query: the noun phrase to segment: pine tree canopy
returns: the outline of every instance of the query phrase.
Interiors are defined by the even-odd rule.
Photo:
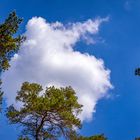
[[[25,37],[20,35],[19,36],[15,36],[15,34],[16,34],[23,19],[18,17],[16,14],[16,12],[11,12],[13,13],[10,13],[8,17],[5,21],[4,23],[0,24],[0,71],[4,71],[8,69],[10,66],[9,62],[11,57],[12,57],[13,54],[17,53],[17,51],[18,51],[21,44],[25,39]]]
[[[13,13],[10,13],[8,17],[5,21],[3,21],[5,22],[0,24],[0,73],[6,70],[8,70],[8,69],[10,66],[9,62],[12,56],[16,53],[17,53],[21,44],[25,39],[25,36],[20,36],[22,35],[17,36],[14,34],[16,34],[23,19],[18,17],[16,14],[16,12],[11,12]],[[0,105],[1,105],[2,105],[2,97],[3,93],[1,89],[1,86],[2,82],[0,79]],[[1,111],[1,106],[0,106],[0,113]]]
[[[7,116],[11,124],[19,124],[23,126],[23,130],[22,133],[23,135],[32,137],[32,138],[37,140],[54,139],[54,140],[62,136],[67,137],[72,130],[73,132],[75,128],[79,128],[81,127],[81,123],[78,117],[77,117],[82,110],[82,105],[79,104],[77,100],[78,99],[75,92],[71,87],[61,88],[56,88],[53,86],[48,88],[47,87],[45,91],[43,91],[42,86],[36,83],[32,83],[25,82],[22,86],[20,91],[18,91],[18,96],[17,94],[16,100],[22,104],[22,106],[18,111],[12,104],[7,110]]]

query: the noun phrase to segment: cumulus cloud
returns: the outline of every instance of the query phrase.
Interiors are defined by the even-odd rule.
[[[22,46],[18,54],[17,53],[11,61],[11,68],[6,72],[2,75],[3,83],[3,89],[5,92],[5,96],[7,100],[7,105],[13,104],[18,90],[19,90],[22,83],[26,81],[40,83],[44,87],[53,85],[58,87],[63,86],[72,86],[76,92],[78,97],[79,103],[84,105],[82,114],[80,116],[81,120],[90,120],[94,111],[95,113],[95,107],[99,99],[106,96],[108,89],[112,88],[110,81],[110,70],[106,69],[104,65],[104,61],[102,59],[98,59],[94,56],[87,53],[84,54],[78,51],[75,51],[74,48],[77,42],[83,39],[83,40],[88,41],[88,34],[93,35],[98,33],[100,24],[103,22],[108,20],[107,18],[103,19],[99,19],[93,20],[90,19],[84,22],[69,23],[65,25],[59,22],[49,23],[44,19],[40,17],[34,17],[27,23],[25,34],[27,38],[26,42]],[[90,42],[97,42],[93,39],[89,38]]]

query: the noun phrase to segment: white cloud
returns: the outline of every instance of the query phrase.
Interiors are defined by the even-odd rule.
[[[18,55],[16,54],[11,63],[11,68],[6,72],[2,75],[3,83],[3,89],[5,92],[5,96],[7,99],[8,106],[13,103],[17,92],[20,88],[21,84],[26,81],[33,82],[41,83],[44,87],[52,85],[59,86],[72,86],[75,90],[79,98],[79,102],[84,105],[82,114],[80,115],[81,120],[88,120],[92,118],[92,115],[95,111],[95,107],[99,99],[107,95],[108,89],[112,88],[110,81],[110,71],[105,68],[104,63],[102,59],[97,59],[95,56],[87,54],[83,54],[80,52],[73,49],[77,42],[83,39],[87,38],[87,33],[92,35],[98,33],[100,24],[104,21],[106,21],[109,19],[100,19],[92,20],[90,19],[84,22],[70,23],[64,26],[61,22],[49,23],[44,20],[46,19],[34,17],[28,23],[26,29],[25,35],[27,36],[27,40],[23,45]]]

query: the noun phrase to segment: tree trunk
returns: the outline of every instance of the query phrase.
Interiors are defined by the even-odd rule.
[[[39,134],[36,134],[35,139],[35,140],[39,140],[38,135]]]
[[[40,140],[37,138],[36,136],[36,140]]]
[[[43,116],[42,120],[41,120],[40,124],[37,129],[36,132],[36,137],[35,135],[36,140],[42,140],[40,139],[39,139],[39,135],[40,131],[43,126],[44,122],[44,120],[46,116]]]

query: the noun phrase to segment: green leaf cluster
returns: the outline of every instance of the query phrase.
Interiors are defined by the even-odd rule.
[[[107,140],[107,138],[104,137],[104,135],[95,135],[95,136],[90,136],[90,137],[81,136],[78,139],[75,139],[75,140]],[[73,140],[74,140],[74,139]]]
[[[82,105],[79,104],[77,100],[78,99],[75,92],[71,87],[61,88],[56,88],[53,86],[48,88],[47,87],[45,91],[43,91],[42,86],[36,83],[32,83],[24,82],[22,86],[20,91],[18,91],[18,94],[16,98],[17,101],[22,103],[22,106],[18,111],[13,105],[7,108],[7,116],[11,124],[21,124],[24,128],[22,134],[28,136],[28,135],[37,140],[48,139],[57,139],[57,138],[62,136],[67,137],[70,131],[74,130],[74,128],[79,128],[81,127],[81,123],[78,117],[77,116],[82,110]]]
[[[79,134],[75,131],[71,131],[69,134],[69,139],[67,140],[107,140],[107,139],[102,133],[101,135],[89,136],[90,137],[83,136]]]
[[[25,37],[20,35],[16,37],[15,38],[15,34],[16,34],[23,19],[18,17],[16,14],[16,12],[11,12],[13,13],[10,13],[7,19],[6,19],[4,23],[0,24],[0,71],[4,71],[8,69],[10,66],[9,62],[11,55],[17,52],[18,51],[21,44],[25,39]]]
[[[25,39],[25,37],[20,35],[16,37],[15,37],[16,35],[14,34],[16,34],[23,19],[18,17],[16,14],[16,12],[11,12],[13,13],[10,13],[8,17],[5,21],[4,23],[0,24],[0,73],[6,70],[8,70],[8,69],[10,66],[9,62],[12,56],[18,51],[21,44]],[[0,113],[1,111],[2,101],[2,97],[3,93],[1,89],[1,86],[2,82],[0,79]]]

